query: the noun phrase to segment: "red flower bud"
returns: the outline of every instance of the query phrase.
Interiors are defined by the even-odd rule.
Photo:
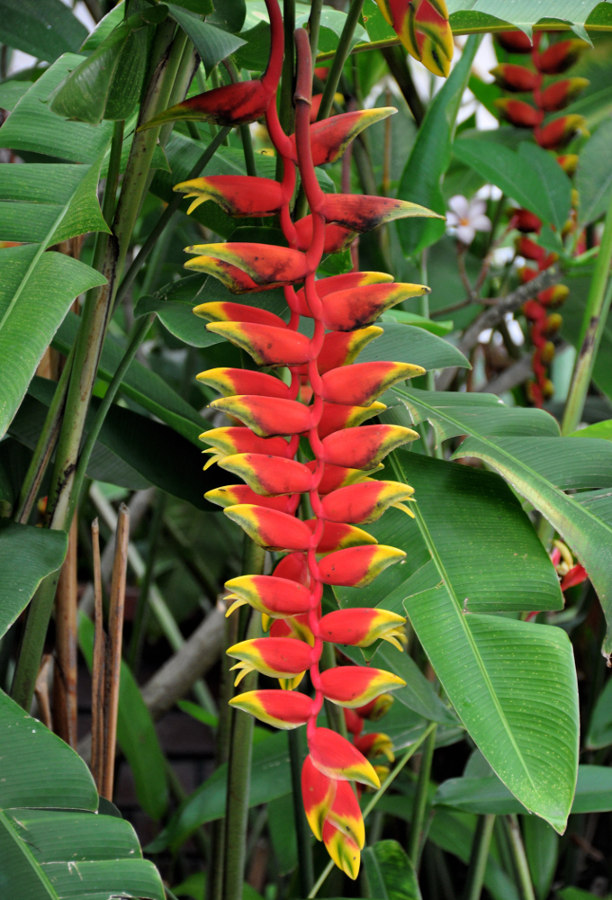
[[[513,64],[501,64],[491,69],[491,73],[494,77],[497,84],[504,89],[509,91],[524,92],[531,92],[538,85],[539,79],[537,74],[525,66]]]
[[[524,101],[510,98],[500,98],[495,100],[495,105],[499,110],[501,117],[518,127],[529,128],[533,128],[541,123],[543,116],[542,112]]]
[[[572,66],[579,56],[589,45],[581,39],[573,38],[556,43],[551,45],[543,52],[536,55],[534,59],[535,64],[539,71],[545,74],[559,74],[565,71]]]

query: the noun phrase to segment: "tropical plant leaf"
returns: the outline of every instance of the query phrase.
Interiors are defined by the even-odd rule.
[[[582,226],[592,223],[605,213],[609,205],[612,194],[612,173],[609,166],[604,165],[606,154],[612,140],[612,122],[605,120],[587,143],[580,154],[576,176],[576,186],[579,198],[578,217],[578,224]]]
[[[0,638],[4,635],[26,606],[43,578],[55,571],[60,567],[64,559],[67,547],[67,536],[64,532],[47,530],[26,525],[20,525],[4,520],[0,526],[0,570],[3,574],[0,583]]]
[[[207,75],[220,62],[229,56],[246,43],[244,39],[221,29],[207,22],[203,22],[201,18],[174,4],[167,4],[171,15],[193,42],[205,68]]]
[[[41,60],[52,62],[65,51],[76,51],[88,34],[84,26],[61,0],[24,0],[17,4],[9,0],[0,0],[0,42],[29,54]]]
[[[421,204],[437,213],[444,214],[445,206],[441,188],[443,178],[451,159],[451,148],[460,103],[469,78],[471,65],[478,46],[478,39],[472,38],[467,43],[457,64],[429,107],[407,162],[398,187],[397,197]],[[405,254],[412,255],[437,241],[444,233],[444,222],[439,220],[422,221],[414,219],[399,222],[397,226],[400,243]]]
[[[0,381],[3,387],[0,403],[0,438],[4,434],[25,393],[38,364],[73,300],[81,293],[104,283],[104,277],[88,266],[68,256],[51,251],[43,252],[44,244],[32,244],[1,250],[4,264],[3,280],[0,286]]]
[[[72,53],[66,53],[54,62],[29,88],[21,98],[0,130],[0,146],[17,151],[31,152],[75,163],[92,163],[100,159],[110,143],[113,127],[110,122],[95,126],[89,123],[65,120],[51,110],[48,101],[51,94],[72,70],[82,61],[83,57]]]
[[[545,436],[529,437],[500,436],[495,427],[469,426],[453,413],[438,407],[428,399],[402,389],[394,389],[407,405],[415,421],[431,420],[468,437],[455,453],[455,457],[472,456],[482,459],[502,475],[508,483],[550,521],[584,566],[599,596],[608,623],[612,623],[612,504],[608,502],[609,487],[612,483],[612,448],[609,442],[593,438],[553,438]],[[604,643],[604,653],[612,653],[612,637],[609,632]],[[563,493],[571,489],[585,492],[574,494]]]
[[[452,26],[454,31],[463,31],[466,27],[486,31],[499,26],[499,19],[530,34],[534,26],[544,18],[560,20],[568,23],[578,36],[588,40],[585,23],[595,8],[600,5],[599,0],[581,0],[578,5],[574,0],[513,0],[512,4],[499,0],[447,0],[447,4]]]
[[[405,851],[397,841],[391,840],[384,840],[366,848],[363,853],[363,861],[365,873],[365,877],[369,891],[368,896],[380,900],[421,900],[421,895],[415,871]]]
[[[480,814],[510,814],[525,813],[525,809],[498,778],[492,777],[464,777],[449,779],[440,785],[433,801],[435,805],[449,806],[462,811]],[[576,790],[571,809],[572,815],[600,812],[608,812],[612,810],[612,770],[605,766],[589,765],[579,765]]]
[[[517,153],[500,143],[479,138],[468,138],[455,141],[453,149],[455,156],[462,162],[471,167],[519,204],[536,214],[543,222],[553,224],[560,232],[567,219],[571,203],[571,182],[554,157],[541,148],[527,142],[521,142]]]
[[[6,163],[0,166],[0,240],[19,242],[41,243],[45,248],[81,234],[99,231],[109,232],[98,202],[96,193],[99,175],[99,165],[27,164],[18,165]]]
[[[448,342],[423,328],[402,323],[383,320],[377,324],[383,327],[384,333],[365,347],[359,357],[360,361],[393,360],[399,362],[408,362],[422,366],[430,371],[455,366],[469,368],[469,362],[459,350]]]
[[[137,838],[131,826],[116,816],[94,815],[98,807],[98,797],[90,774],[83,760],[58,738],[6,696],[0,692],[0,731],[3,749],[3,775],[0,785],[0,852],[3,880],[21,900],[60,900],[76,896],[98,900],[114,896],[164,900],[164,890],[158,873],[152,863],[143,860]]]

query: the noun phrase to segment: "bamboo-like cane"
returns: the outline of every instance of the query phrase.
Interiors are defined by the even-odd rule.
[[[129,536],[129,512],[126,505],[122,504],[119,512],[109,611],[108,636],[104,685],[104,754],[101,793],[107,800],[112,800],[113,789],[117,723],[119,696],[123,625],[125,602],[125,589],[127,566],[127,556]]]
[[[91,769],[98,792],[102,792],[103,768],[104,726],[104,685],[105,679],[106,639],[103,622],[103,608],[102,585],[99,536],[99,523],[96,517],[91,526],[93,558],[94,619],[95,623],[92,674],[92,736]]]
[[[78,589],[77,572],[77,522],[74,518],[70,529],[67,555],[61,570],[58,582],[55,611],[56,617],[56,650],[53,686],[53,710],[56,733],[75,750],[77,743],[77,593]]]

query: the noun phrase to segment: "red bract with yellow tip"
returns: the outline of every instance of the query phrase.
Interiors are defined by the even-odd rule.
[[[389,424],[361,424],[387,408],[375,398],[395,384],[424,372],[420,366],[394,361],[357,362],[360,351],[383,332],[373,321],[387,308],[429,290],[423,285],[397,283],[384,272],[353,272],[316,279],[322,258],[359,234],[399,217],[432,216],[432,212],[409,202],[383,197],[323,193],[313,167],[335,160],[362,128],[391,114],[389,109],[354,112],[311,123],[311,51],[305,30],[296,32],[298,68],[294,135],[284,134],[278,119],[275,95],[282,61],[282,35],[277,0],[265,0],[272,23],[273,45],[268,69],[254,89],[283,173],[280,182],[242,176],[213,176],[181,183],[177,188],[193,200],[190,210],[211,199],[232,216],[278,216],[286,246],[238,242],[195,245],[186,250],[195,256],[186,267],[212,275],[237,294],[280,287],[289,311],[284,318],[258,307],[220,300],[197,305],[195,313],[211,321],[207,328],[249,354],[257,366],[282,368],[283,380],[270,373],[220,366],[201,373],[198,380],[221,393],[210,408],[242,423],[210,429],[200,437],[209,444],[208,457],[246,483],[216,488],[206,495],[256,543],[279,554],[270,574],[242,575],[227,582],[227,615],[246,605],[262,615],[265,636],[238,642],[227,651],[235,660],[236,682],[253,672],[279,680],[283,690],[263,688],[236,694],[231,704],[278,728],[306,727],[307,754],[302,771],[302,793],[306,815],[316,839],[323,840],[334,862],[351,878],[356,878],[365,835],[355,784],[378,788],[379,774],[366,756],[375,750],[376,740],[362,741],[365,750],[318,722],[324,699],[352,710],[361,723],[363,709],[385,710],[390,692],[405,684],[396,674],[367,666],[344,665],[320,670],[324,642],[366,647],[382,639],[402,649],[404,617],[376,608],[323,611],[325,585],[365,587],[386,567],[406,557],[402,549],[379,544],[360,524],[376,520],[390,505],[407,511],[413,491],[408,485],[371,478],[388,453],[419,436],[411,429]],[[424,59],[448,51],[445,12],[442,0],[419,0],[407,10],[415,48]],[[228,116],[225,91],[190,100],[190,113],[199,108],[207,118],[217,101],[219,121]],[[310,210],[296,222],[290,205],[298,181]],[[296,690],[306,673],[304,690]],[[361,728],[350,733],[361,740]],[[389,749],[380,738],[377,749]],[[234,115],[247,115],[244,105]]]
[[[579,77],[559,79],[552,82],[545,76],[556,75],[566,71],[588,45],[579,39],[555,41],[552,35],[544,36],[541,32],[534,34],[533,45],[525,35],[518,32],[507,32],[496,37],[505,49],[528,56],[523,64],[500,64],[491,71],[497,82],[505,91],[530,93],[529,101],[512,97],[499,98],[495,102],[501,116],[520,128],[531,129],[536,143],[544,149],[557,151],[566,146],[579,133],[587,134],[584,116],[577,114],[566,114],[550,121],[547,117],[549,113],[564,109],[589,83],[586,79]],[[554,391],[547,373],[555,351],[554,344],[547,340],[546,309],[554,297],[560,302],[562,294],[559,290],[563,286],[557,285],[543,291],[525,305],[524,312],[530,324],[530,335],[534,348],[532,360],[533,379],[527,383],[527,398],[536,406],[541,407]],[[525,267],[522,272],[523,281],[527,281],[550,266],[557,257],[538,243],[542,226],[540,219],[527,209],[514,209],[510,223],[522,233],[517,240],[517,252],[534,263],[535,267]],[[559,164],[569,175],[572,171],[572,162],[567,162],[565,157],[558,157]],[[564,235],[575,228],[575,217],[571,217],[563,230]],[[542,42],[549,40],[549,44],[546,48]]]

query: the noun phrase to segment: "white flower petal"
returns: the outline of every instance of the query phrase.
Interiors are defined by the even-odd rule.
[[[458,238],[463,244],[467,245],[471,244],[475,236],[475,229],[471,225],[467,224],[463,224],[458,227],[456,233]]]
[[[469,214],[470,205],[466,197],[462,195],[455,195],[449,199],[448,205],[449,209],[461,218],[467,218]]]

